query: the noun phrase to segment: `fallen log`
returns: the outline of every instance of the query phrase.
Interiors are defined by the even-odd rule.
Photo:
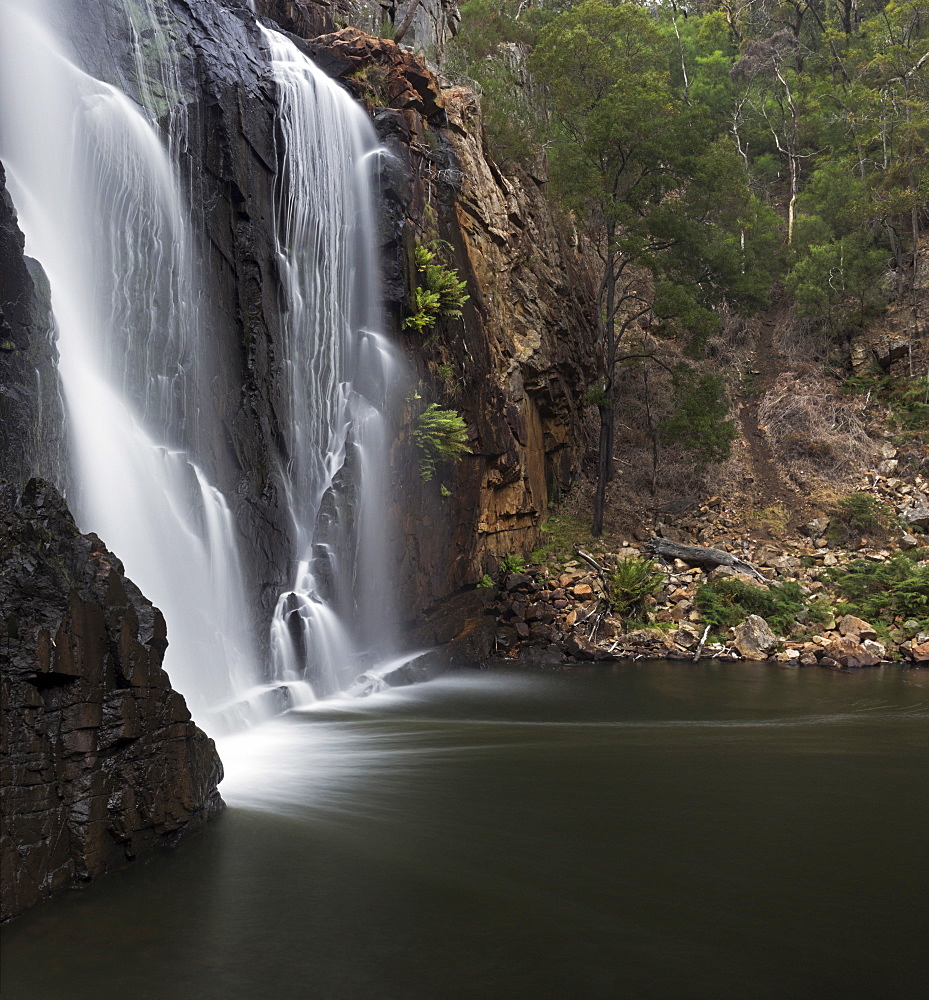
[[[766,584],[769,582],[755,567],[723,550],[710,547],[690,546],[653,536],[646,544],[646,549],[653,554],[670,559],[679,559],[686,563],[708,569],[722,565],[731,567],[741,573]]]

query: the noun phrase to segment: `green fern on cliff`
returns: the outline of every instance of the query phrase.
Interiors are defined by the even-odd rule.
[[[456,460],[472,452],[467,444],[467,427],[463,418],[457,411],[440,408],[437,403],[432,403],[417,417],[416,426],[412,432],[415,442],[423,453],[420,463],[420,474],[423,481],[428,483],[433,477],[437,461]]]
[[[446,266],[436,260],[436,252],[421,244],[416,244],[414,255],[418,281],[413,300],[413,313],[404,320],[403,327],[421,332],[431,329],[440,317],[461,317],[462,307],[469,297],[465,292],[466,281],[459,279],[457,270]]]

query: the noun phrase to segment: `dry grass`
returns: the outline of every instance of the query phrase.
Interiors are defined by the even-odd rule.
[[[803,481],[805,474],[826,477],[836,482],[847,481],[860,475],[879,461],[879,449],[868,433],[863,400],[839,394],[824,381],[813,376],[785,373],[778,378],[762,400],[759,411],[759,422],[788,473],[797,481]]]

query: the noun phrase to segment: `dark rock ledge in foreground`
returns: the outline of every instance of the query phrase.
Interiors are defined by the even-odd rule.
[[[199,827],[224,807],[217,788],[223,772],[213,741],[195,726],[182,696],[173,690],[161,664],[167,644],[164,618],[124,574],[122,565],[95,535],[80,534],[62,497],[48,483],[33,479],[20,496],[11,486],[0,491],[0,666],[2,670],[0,756],[0,921],[9,919],[61,889],[120,866]]]

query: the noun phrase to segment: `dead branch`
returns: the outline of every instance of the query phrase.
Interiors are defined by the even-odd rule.
[[[704,568],[714,568],[721,565],[728,566],[754,579],[767,584],[767,579],[752,565],[723,550],[710,547],[685,545],[653,536],[645,546],[653,554],[670,559],[679,559],[686,563]]]

